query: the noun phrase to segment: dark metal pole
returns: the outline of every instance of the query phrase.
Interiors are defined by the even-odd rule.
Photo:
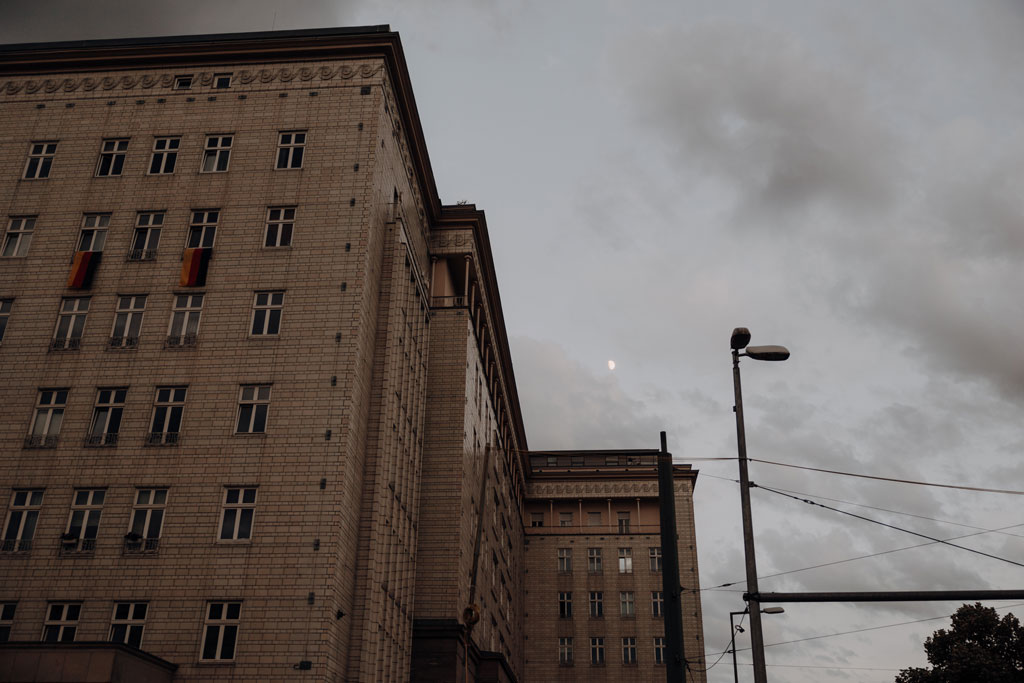
[[[796,593],[763,593],[757,596],[762,602],[783,603],[806,602],[880,602],[925,601],[1017,600],[1024,599],[1024,590],[1014,590],[967,590],[945,591],[889,591],[867,592],[818,592]]]
[[[666,653],[666,682],[671,683],[685,683],[685,654],[683,641],[682,608],[679,573],[678,544],[675,509],[675,493],[672,466],[672,456],[667,451],[667,440],[665,432],[660,432],[661,449],[658,455],[658,469],[660,524],[663,571],[663,589],[666,610],[664,622]]]
[[[738,454],[743,531],[747,592],[743,597],[747,601],[750,618],[750,626],[754,679],[755,683],[767,683],[766,668],[757,577],[750,499],[750,488],[748,472],[739,364],[739,350],[732,349],[733,368]]]
[[[742,612],[730,612],[731,640],[731,646],[732,660],[734,672],[734,682],[738,683],[738,674],[735,639],[736,630],[734,624],[734,616],[737,614],[745,614],[746,610]]]

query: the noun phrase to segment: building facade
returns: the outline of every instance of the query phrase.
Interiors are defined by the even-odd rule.
[[[657,451],[559,451],[530,453],[525,515],[527,589],[526,593],[527,681],[652,681],[665,679],[666,649],[664,623],[663,549],[660,533]],[[702,623],[692,501],[696,472],[688,466],[675,465],[673,471],[685,656],[689,670],[687,681],[706,681]]]
[[[4,230],[0,247],[0,400],[6,419],[0,422],[0,640],[23,644],[0,646],[0,678],[15,680],[59,660],[71,671],[88,659],[179,680],[530,681],[525,507],[531,471],[484,214],[471,205],[445,206],[439,200],[398,35],[382,27],[0,46],[0,197]]]

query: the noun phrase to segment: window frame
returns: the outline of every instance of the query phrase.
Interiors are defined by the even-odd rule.
[[[656,665],[665,665],[665,636],[653,636],[654,663]]]
[[[588,574],[603,574],[603,549],[599,547],[588,547]]]
[[[619,548],[618,559],[619,574],[633,574],[633,566],[632,547],[626,547],[624,548]]]
[[[86,441],[87,446],[114,446],[118,443],[120,427],[123,421],[128,388],[123,387],[101,387],[97,389],[93,412],[88,435]]]
[[[35,532],[38,527],[38,520],[44,500],[45,489],[13,489],[4,523],[2,540],[0,540],[0,552],[27,552],[31,550]],[[24,501],[19,504],[18,499],[19,495],[24,496]],[[16,522],[17,530],[12,534],[12,526]]]
[[[196,345],[205,299],[205,292],[197,293],[175,293],[169,322],[165,344],[172,347]],[[198,303],[194,300],[198,297]]]
[[[636,618],[635,599],[635,591],[620,591],[620,616],[624,618]]]
[[[572,612],[572,591],[558,591],[558,611],[560,619],[571,619],[573,615]]]
[[[573,647],[573,636],[563,636],[558,638],[558,661],[560,666],[574,666]]]
[[[47,602],[41,642],[74,642],[77,634],[78,623],[81,615],[82,602]],[[47,637],[51,629],[55,629],[56,637],[52,639]],[[60,610],[58,617],[54,617],[54,607]],[[69,630],[71,637],[64,637]]]
[[[268,249],[279,248],[290,248],[292,244],[297,206],[280,206],[268,207],[265,225],[263,247]]]
[[[0,258],[26,258],[30,248],[38,216],[32,215],[24,216],[9,216],[3,244],[0,254]],[[13,243],[13,247],[9,246]]]
[[[573,548],[557,548],[557,570],[559,574],[571,574],[573,569]]]
[[[0,300],[0,345],[2,345],[13,309],[14,297],[2,297]]]
[[[181,91],[190,90],[194,81],[194,77],[193,74],[180,74],[174,76],[174,80],[172,90]]]
[[[220,517],[218,526],[217,543],[252,543],[255,523],[255,513],[258,503],[258,486],[225,486]],[[241,537],[243,518],[247,525],[247,535]],[[230,536],[223,535],[230,524],[231,529]],[[246,499],[249,492],[253,493],[250,500]],[[232,514],[228,515],[229,510]]]
[[[286,290],[264,290],[254,292],[249,332],[249,338],[276,338],[280,336],[281,325],[283,314],[283,298]]]
[[[94,551],[101,521],[106,492],[105,488],[75,489],[73,495],[65,531],[61,538],[60,549],[62,554],[71,553],[84,553]],[[78,534],[72,531],[77,528]]]
[[[637,645],[635,636],[621,636],[622,652],[622,664],[625,666],[636,666],[638,662],[637,653]]]
[[[201,163],[200,173],[225,173],[229,171],[230,157],[235,135],[234,133],[225,133],[221,134],[206,134]]]
[[[88,318],[91,297],[62,297],[58,312],[58,316],[50,346],[50,350],[79,350]],[[59,336],[63,326],[68,336]],[[66,318],[67,324],[61,325]]]
[[[41,180],[49,178],[59,141],[55,140],[30,141],[29,153],[22,176],[22,180]],[[37,152],[37,146],[42,148]]]
[[[162,136],[155,136],[151,153],[151,157],[147,175],[172,175],[176,167],[177,156],[181,148],[182,135],[166,135]],[[163,148],[160,143],[164,143]]]
[[[302,170],[304,161],[304,152],[308,130],[296,130],[280,131],[275,164],[275,170]],[[302,135],[302,142],[296,141],[296,137]],[[285,136],[290,136],[287,142]]]
[[[191,213],[189,227],[186,233],[186,248],[214,248],[216,235],[219,220],[220,209],[193,209]],[[193,236],[198,236],[198,240],[194,240]]]
[[[238,418],[236,422],[235,434],[265,434],[269,415],[269,408],[271,397],[272,384],[248,384],[240,386]],[[240,430],[246,406],[252,406],[248,419],[248,430]],[[246,399],[246,392],[251,389],[255,391],[251,397]],[[262,420],[262,430],[254,429],[260,419]],[[262,416],[260,416],[259,406],[263,406]],[[262,398],[264,388],[266,391],[266,398]]]
[[[36,404],[34,408],[27,438],[27,445],[39,447],[51,447],[56,446],[62,426],[67,406],[67,400],[70,392],[69,388],[43,388],[38,390]],[[42,430],[37,429],[40,418],[45,416]],[[51,402],[43,403],[45,396],[53,394]],[[56,428],[52,427],[56,416]]]
[[[665,617],[664,600],[664,590],[659,590],[657,591],[651,591],[651,599],[652,617]]]
[[[137,487],[129,523],[128,530],[125,536],[125,552],[154,552],[158,550],[166,513],[167,499],[169,495],[169,487]]]
[[[213,89],[230,89],[233,82],[233,72],[222,72],[213,74],[212,85]]]
[[[179,443],[188,391],[188,385],[161,385],[155,389],[149,429],[146,444],[151,445],[173,446]],[[178,430],[169,429],[176,424]],[[159,426],[160,430],[155,429]],[[166,397],[162,398],[165,393]]]
[[[604,666],[606,662],[605,652],[604,637],[602,636],[591,636],[590,639],[591,666]]]
[[[142,601],[138,602],[115,602],[112,609],[109,637],[109,642],[123,644],[137,649],[141,649],[149,606],[148,602]],[[126,614],[122,617],[118,616],[119,611],[124,606]],[[117,631],[123,626],[123,633],[121,637],[117,637]],[[137,633],[137,642],[132,643],[132,636]],[[141,607],[141,616],[136,615]]]
[[[200,662],[227,662],[234,661],[238,648],[238,637],[240,629],[240,615],[242,600],[207,601],[204,611],[204,625],[202,637],[200,641]],[[231,633],[230,645],[231,649],[230,656],[223,656],[224,637],[227,632]],[[216,629],[213,657],[207,657],[211,629]],[[215,605],[220,607],[217,617],[213,616]],[[230,617],[231,607],[235,607],[235,617]]]
[[[649,567],[651,573],[661,573],[663,570],[663,556],[662,549],[659,545],[655,547],[649,547]]]
[[[102,138],[100,153],[95,172],[94,177],[119,177],[123,174],[130,137]]]
[[[18,603],[17,601],[5,601],[0,603],[0,643],[10,642],[10,635],[12,631]]]
[[[83,216],[76,252],[87,252],[102,253],[104,249],[112,214],[108,212],[85,213]]]
[[[603,602],[603,591],[595,591],[591,590],[588,595],[589,609],[589,617],[595,619],[604,619]]]
[[[132,244],[128,254],[127,261],[146,261],[155,260],[158,253],[160,237],[166,216],[166,211],[141,211],[137,213],[134,230],[132,236]]]
[[[115,314],[108,345],[111,348],[133,349],[138,347],[143,322],[148,298],[148,294],[137,294],[133,295],[117,295]]]
[[[631,516],[629,511],[617,511],[617,534],[630,534],[631,524]]]

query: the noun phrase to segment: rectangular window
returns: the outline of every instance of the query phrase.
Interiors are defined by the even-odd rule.
[[[588,548],[588,572],[594,574],[603,573],[602,558],[602,548]]]
[[[56,446],[65,411],[68,394],[68,389],[40,389],[38,396],[33,419],[26,445],[30,447],[51,447]]]
[[[153,552],[158,550],[167,497],[168,489],[164,488],[154,489],[137,489],[129,531],[125,537],[125,552]]]
[[[216,73],[213,78],[214,82],[214,89],[225,89],[230,88],[232,79],[232,73],[228,72],[229,73]]]
[[[2,344],[13,303],[13,299],[0,299],[0,342]]]
[[[620,616],[625,617],[635,617],[635,608],[634,591],[620,591]]]
[[[105,489],[79,489],[74,491],[74,496],[66,530],[61,539],[61,551],[65,553],[72,552],[86,552],[95,550],[95,546],[105,495]]]
[[[603,618],[603,591],[591,591],[589,594],[589,602],[590,616],[593,618]]]
[[[543,513],[531,513],[531,527],[536,528],[544,526],[543,521],[544,521],[544,517]]]
[[[587,515],[588,520],[587,522],[588,526],[593,527],[601,526],[601,512],[588,512]]]
[[[268,213],[264,247],[286,247],[291,245],[296,207],[268,208]]]
[[[241,602],[209,602],[207,607],[201,655],[201,660],[234,660],[240,617]]]
[[[187,248],[212,248],[214,245],[217,224],[219,217],[219,210],[199,210],[193,212],[188,235]]]
[[[110,348],[137,348],[147,299],[147,295],[136,295],[132,296],[119,296],[114,323],[109,342]]]
[[[33,235],[36,217],[13,217],[9,219],[2,250],[1,257],[18,258],[27,256]]]
[[[631,574],[633,570],[632,559],[632,552],[631,548],[618,548],[619,573]]]
[[[284,292],[255,292],[254,299],[251,332],[251,336],[275,336],[279,334],[280,324],[283,307],[283,298]]]
[[[128,261],[143,261],[155,259],[157,255],[162,227],[165,217],[164,212],[143,212],[138,214],[131,249],[128,255]]]
[[[572,618],[572,592],[559,592],[558,596],[559,608],[559,618]]]
[[[557,565],[559,573],[571,573],[572,569],[572,548],[557,548]]]
[[[167,346],[192,346],[196,345],[204,298],[204,294],[195,294],[191,295],[175,295],[168,331],[168,336],[166,342]]]
[[[636,637],[622,637],[622,662],[626,665],[635,665],[637,662],[636,641]]]
[[[43,499],[43,489],[34,490],[17,490],[13,492],[5,523],[2,544],[0,548],[3,552],[26,552],[32,549],[32,541]]]
[[[48,603],[42,638],[43,642],[74,642],[81,608],[81,603]]]
[[[125,138],[120,138],[116,139],[106,139],[102,141],[101,152],[96,172],[96,176],[102,177],[113,176],[121,176],[123,169],[129,140]]]
[[[655,664],[665,664],[665,644],[663,636],[658,636],[653,638],[654,658]]]
[[[658,573],[662,571],[662,551],[661,547],[649,547],[650,572],[654,573]]]
[[[605,662],[604,639],[603,637],[590,637],[591,665],[603,665]]]
[[[177,155],[180,145],[181,137],[173,136],[175,137],[158,137],[154,138],[154,142],[152,156],[149,171],[150,174],[172,174],[175,168]]]
[[[626,534],[630,533],[630,514],[628,511],[624,512],[621,511],[617,513],[618,534]]]
[[[663,591],[652,591],[651,596],[652,616],[656,617],[660,617],[664,616],[664,602]]]
[[[131,647],[141,649],[143,633],[148,606],[146,602],[121,602],[115,603],[111,621],[110,642],[126,644]]]
[[[87,214],[83,216],[82,228],[78,248],[79,252],[87,251],[98,252],[102,252],[104,247],[110,220],[112,214],[106,213],[101,214]]]
[[[559,527],[572,527],[573,516],[571,512],[559,512]]]
[[[0,604],[0,643],[9,642],[17,605],[16,602],[4,602]]]
[[[302,167],[306,134],[304,131],[280,132],[276,169],[298,169]]]
[[[216,136],[208,136],[206,140],[201,171],[205,173],[216,172],[226,172],[228,168],[231,148],[233,137],[229,135],[225,136],[218,135]]]
[[[566,666],[571,666],[573,663],[573,637],[559,637],[558,641],[559,651],[559,665]]]
[[[112,446],[117,444],[119,431],[126,399],[127,388],[102,388],[97,391],[97,396],[89,435],[86,444],[90,446]]]
[[[51,346],[51,350],[78,350],[80,346],[90,302],[90,297],[63,298]]]
[[[251,540],[256,500],[257,488],[226,488],[224,497],[219,540]]]
[[[31,142],[30,151],[23,177],[25,179],[43,179],[48,178],[56,151],[57,145],[56,141]]]
[[[173,88],[175,90],[188,90],[192,87],[193,77],[190,73],[189,75],[179,75],[175,77]]]
[[[147,443],[151,445],[174,445],[178,443],[187,391],[187,387],[181,386],[177,387],[158,387],[156,391],[151,426]]]

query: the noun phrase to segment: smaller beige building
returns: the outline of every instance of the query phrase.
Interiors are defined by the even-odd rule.
[[[526,610],[526,681],[650,681],[664,679],[665,646],[664,633],[663,555],[660,533],[656,450],[530,452],[527,491],[524,507]],[[692,498],[697,472],[688,465],[674,465],[677,542],[683,600],[684,649],[690,672],[687,681],[706,682],[700,598],[699,587]]]

